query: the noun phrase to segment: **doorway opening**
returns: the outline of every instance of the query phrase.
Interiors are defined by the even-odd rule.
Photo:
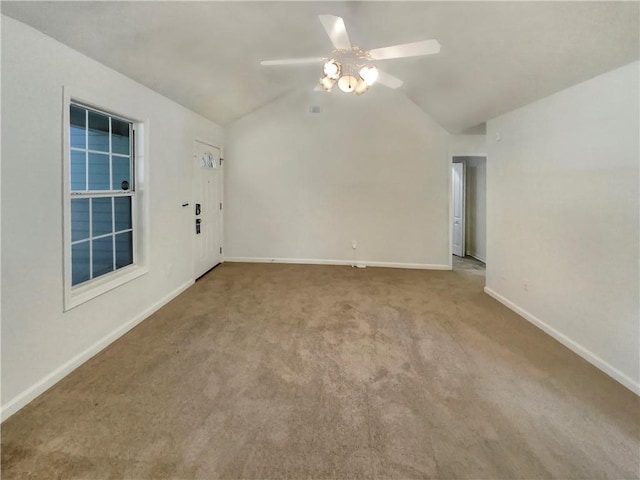
[[[452,269],[457,270],[484,271],[486,264],[486,156],[453,156],[451,166],[452,170],[451,209],[451,237]]]

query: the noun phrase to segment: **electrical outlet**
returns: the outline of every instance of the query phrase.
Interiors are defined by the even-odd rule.
[[[352,240],[351,245],[352,243],[352,248],[355,249],[357,248],[357,242],[356,240]]]

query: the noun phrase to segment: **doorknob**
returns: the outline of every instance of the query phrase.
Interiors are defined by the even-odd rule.
[[[459,224],[459,221],[455,221],[454,224]]]

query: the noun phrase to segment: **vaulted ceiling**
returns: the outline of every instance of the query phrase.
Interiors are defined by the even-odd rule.
[[[261,59],[330,55],[333,48],[316,15],[327,13],[343,17],[352,43],[366,49],[435,38],[443,45],[440,55],[380,61],[377,65],[406,82],[397,92],[406,95],[447,130],[455,133],[639,58],[639,2],[264,2],[20,2],[2,1],[1,12],[31,26],[222,125],[227,124],[296,89],[312,90],[321,74],[321,65],[260,66]],[[326,95],[342,95],[337,90]],[[359,98],[367,102],[367,94]]]

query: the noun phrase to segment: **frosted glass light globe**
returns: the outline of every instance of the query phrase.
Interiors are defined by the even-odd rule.
[[[378,69],[374,66],[364,66],[359,70],[359,74],[369,87],[371,85],[377,80],[378,76]]]
[[[336,82],[336,80],[331,78],[327,76],[324,76],[320,81],[321,86],[327,91],[331,91],[332,88]]]
[[[358,82],[357,78],[351,75],[343,75],[338,81],[338,86],[343,92],[348,93],[353,92],[356,87]]]
[[[330,60],[324,64],[323,73],[328,77],[335,80],[339,77],[341,69],[340,64],[334,60]]]
[[[359,79],[355,88],[354,93],[357,95],[361,95],[367,91],[368,90],[368,86],[364,79],[360,78],[362,79]]]

